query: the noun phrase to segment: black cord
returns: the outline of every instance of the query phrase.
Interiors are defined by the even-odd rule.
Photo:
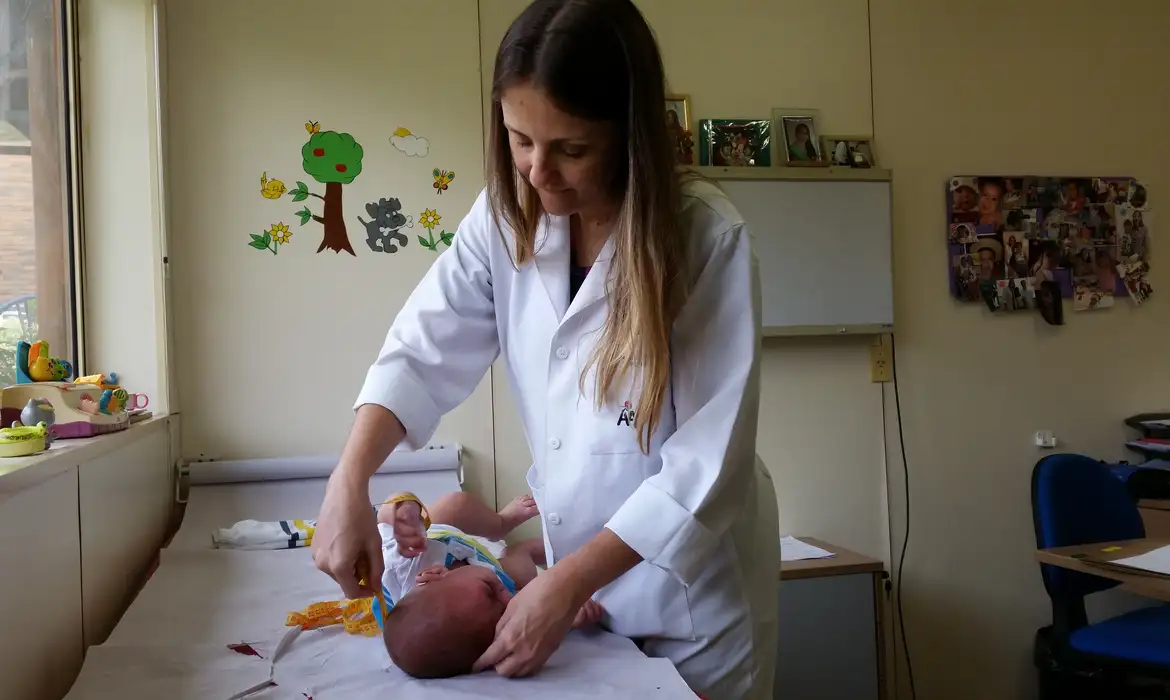
[[[896,417],[900,450],[904,473],[905,523],[905,531],[898,564],[898,580],[896,600],[898,623],[908,676],[911,700],[916,700],[916,695],[913,671],[906,633],[902,601],[904,582],[903,572],[910,531],[910,496],[908,463],[903,432],[898,385],[896,351],[893,333],[890,337],[891,357],[891,367],[893,378]]]

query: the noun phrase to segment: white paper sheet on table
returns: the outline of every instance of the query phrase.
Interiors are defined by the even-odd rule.
[[[1142,554],[1115,560],[1109,563],[1114,565],[1128,567],[1166,576],[1170,576],[1170,546],[1163,546]]]
[[[348,634],[338,627],[301,632],[273,659],[280,638],[252,644],[261,657],[243,655],[215,645],[148,644],[144,645],[105,644],[91,648],[79,679],[64,700],[224,700],[252,687],[258,690],[247,699],[340,700],[470,700],[475,697],[498,700],[595,700],[598,696],[616,700],[684,700],[695,697],[668,660],[644,657],[629,640],[603,632],[572,632],[538,675],[523,679],[506,679],[491,672],[440,680],[415,680],[392,666],[380,639]]]
[[[792,561],[812,559],[826,558],[834,556],[833,553],[802,541],[792,536],[783,536],[781,539],[781,561]]]

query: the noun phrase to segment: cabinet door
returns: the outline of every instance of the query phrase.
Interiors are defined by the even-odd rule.
[[[774,698],[815,698],[819,700],[877,700],[879,693],[876,626],[873,577],[870,573],[784,581],[781,585],[779,600],[779,643]]]

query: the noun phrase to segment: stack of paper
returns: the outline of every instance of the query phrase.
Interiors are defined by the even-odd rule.
[[[811,545],[791,536],[783,536],[781,539],[781,561],[791,561],[826,558],[834,556],[834,554],[821,548]]]

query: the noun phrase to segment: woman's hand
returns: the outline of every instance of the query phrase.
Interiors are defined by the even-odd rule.
[[[494,641],[475,664],[472,670],[479,671],[493,666],[499,675],[511,677],[528,676],[539,671],[562,642],[583,604],[569,585],[558,581],[558,576],[551,569],[539,575],[511,600],[497,625]]]
[[[347,598],[353,599],[371,596],[380,591],[384,566],[381,543],[374,512],[368,497],[368,481],[331,478],[325,496],[319,515],[312,545],[312,554],[315,565],[338,583]]]

